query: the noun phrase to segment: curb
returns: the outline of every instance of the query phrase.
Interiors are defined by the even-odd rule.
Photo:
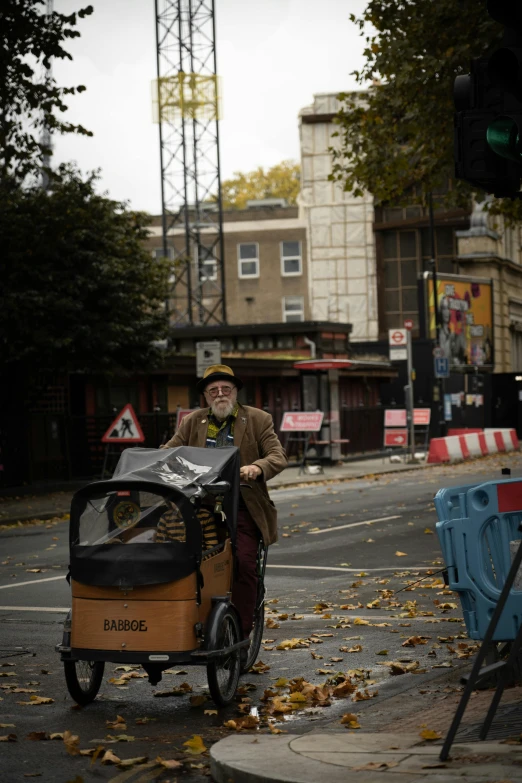
[[[60,518],[69,513],[70,509],[68,506],[67,510],[60,510],[52,512],[34,513],[27,515],[18,515],[15,517],[2,518],[0,514],[0,525],[14,526],[20,523],[36,520],[48,521],[52,519]]]

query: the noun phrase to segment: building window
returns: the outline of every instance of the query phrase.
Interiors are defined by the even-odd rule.
[[[239,278],[259,278],[259,256],[258,243],[242,243],[238,245],[238,260]]]
[[[283,322],[299,322],[304,321],[304,297],[298,296],[288,296],[283,298]]]
[[[429,262],[432,256],[429,229],[386,230],[381,233],[382,245],[385,322],[385,328],[402,328],[405,318],[411,318],[416,329],[419,321],[418,306],[417,281],[422,272],[429,269]],[[440,225],[435,232],[435,254],[437,261],[437,268],[440,273],[453,273],[456,256],[456,248],[454,228]]]
[[[166,256],[165,255],[163,247],[162,247],[152,249],[152,256],[156,259],[160,259]],[[167,253],[166,257],[170,260],[174,260],[174,248],[170,246],[166,246]]]
[[[301,241],[283,241],[281,244],[281,272],[283,276],[294,276],[302,274],[302,266],[301,245]]]
[[[208,259],[203,261],[200,268],[201,280],[202,282],[209,281],[217,281],[217,261],[214,259]]]

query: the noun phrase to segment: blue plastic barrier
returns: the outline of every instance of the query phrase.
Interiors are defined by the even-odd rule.
[[[449,587],[459,593],[468,634],[473,639],[483,639],[512,561],[510,542],[521,540],[522,534],[518,529],[522,519],[522,479],[507,479],[438,490],[434,501],[439,520],[436,527],[445,563],[448,570]],[[514,640],[522,620],[522,588],[511,590],[494,636],[495,641]]]

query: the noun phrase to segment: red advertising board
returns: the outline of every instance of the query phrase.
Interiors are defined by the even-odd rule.
[[[385,411],[384,427],[405,427],[407,422],[407,417],[405,409],[393,409]]]
[[[427,408],[421,409],[414,409],[414,425],[421,426],[423,425],[426,426],[430,424],[431,413],[431,409]]]
[[[178,429],[183,418],[187,415],[193,412],[194,409],[178,409],[177,414],[176,429]]]
[[[384,429],[384,447],[397,447],[406,446],[408,442],[408,432],[406,428],[397,428],[393,429]]]
[[[284,412],[280,428],[282,432],[318,432],[321,428],[323,421],[324,413],[320,411],[314,412]]]

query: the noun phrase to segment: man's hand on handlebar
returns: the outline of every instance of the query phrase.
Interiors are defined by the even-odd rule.
[[[254,480],[262,475],[262,470],[256,464],[240,467],[240,479],[248,481],[249,480]]]

